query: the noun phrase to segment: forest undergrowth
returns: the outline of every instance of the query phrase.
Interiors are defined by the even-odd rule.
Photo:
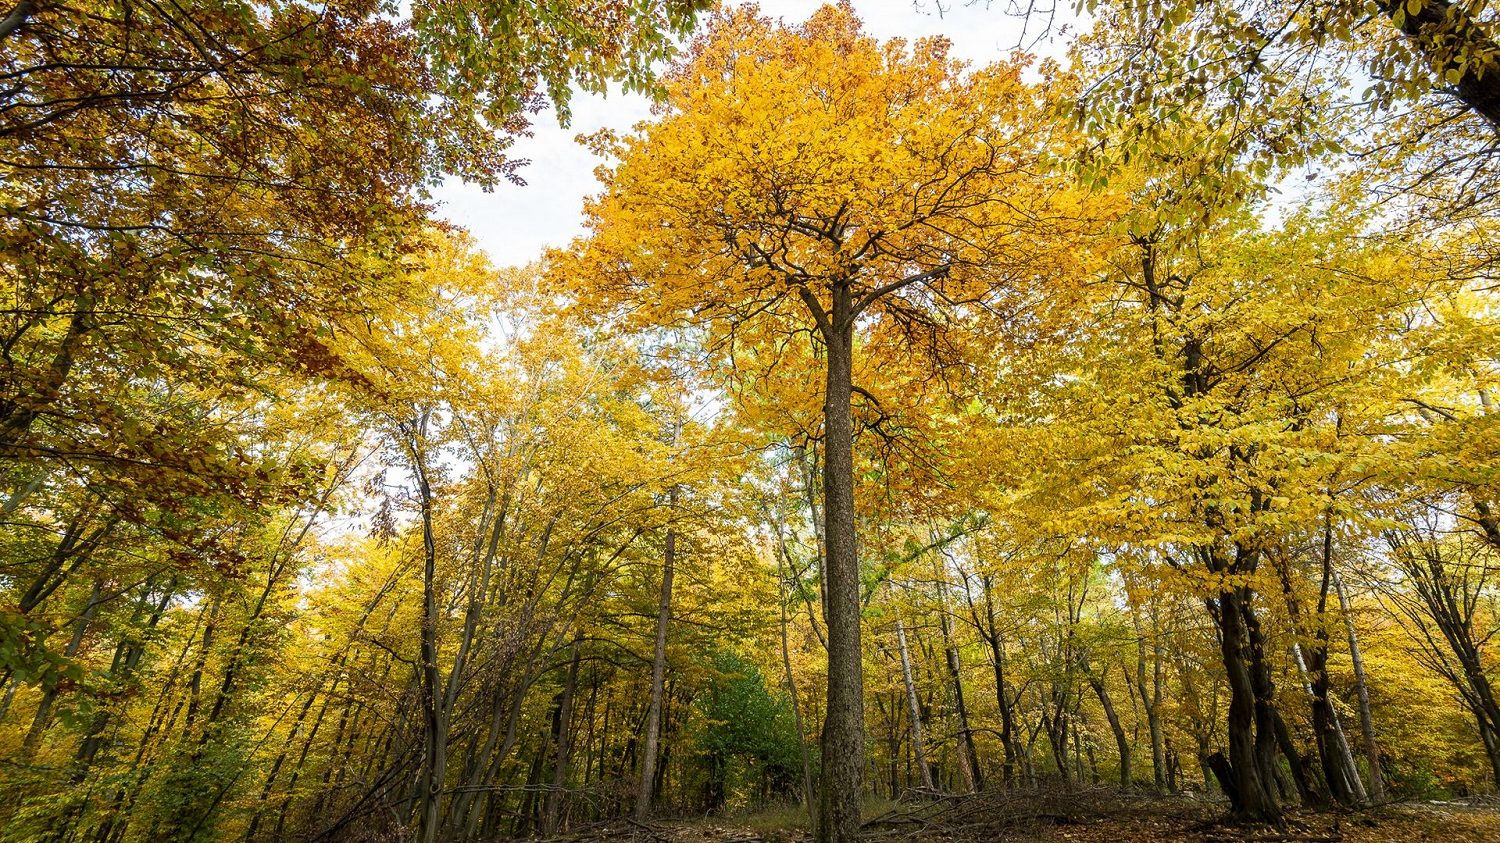
[[[1436,841],[1447,843],[1489,843],[1500,838],[1500,798],[1490,795],[1448,800],[1416,800],[1390,803],[1358,810],[1310,809],[1288,811],[1283,827],[1230,822],[1221,798],[1101,786],[1077,789],[1056,787],[908,799],[870,811],[861,836],[871,843],[973,843],[988,841],[1011,843],[1294,843],[1370,843]],[[739,816],[642,822],[624,819],[600,823],[550,839],[556,843],[795,843],[814,839],[794,806],[783,810],[772,809]]]

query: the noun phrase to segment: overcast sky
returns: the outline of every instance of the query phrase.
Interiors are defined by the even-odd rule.
[[[438,215],[469,229],[497,266],[518,265],[537,259],[546,247],[564,245],[580,232],[580,210],[584,197],[599,190],[592,171],[602,162],[574,141],[575,136],[607,127],[623,132],[650,115],[646,98],[615,93],[607,97],[577,96],[573,103],[573,118],[569,129],[559,128],[551,112],[537,116],[533,137],[519,140],[510,155],[531,161],[522,171],[527,186],[501,185],[492,194],[452,180],[437,191]],[[942,13],[931,0],[915,4],[909,0],[855,0],[854,4],[868,31],[881,39],[900,37],[911,39],[940,34],[952,39],[955,56],[981,63],[999,59],[1016,47],[1023,33],[1020,19],[1005,13],[1006,1],[966,3],[962,0],[944,3]],[[822,4],[816,0],[764,0],[759,5],[766,14],[800,23]],[[1042,55],[1060,55],[1061,39],[1055,37],[1029,48]],[[1059,20],[1070,18],[1071,0],[1059,0]]]

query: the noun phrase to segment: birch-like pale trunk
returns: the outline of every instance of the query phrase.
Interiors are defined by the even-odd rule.
[[[1348,599],[1340,576],[1334,571],[1332,575],[1332,581],[1343,615],[1355,678],[1364,751],[1370,770],[1369,797],[1376,804],[1386,802],[1386,796],[1378,744],[1375,736],[1365,669]]]
[[[920,708],[914,683],[908,645],[903,622],[897,618],[896,626],[903,679],[908,704],[911,726],[913,752],[924,789],[930,792],[936,790],[931,770],[926,757]]]

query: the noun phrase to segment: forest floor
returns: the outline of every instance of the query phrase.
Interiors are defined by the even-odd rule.
[[[870,843],[978,843],[983,840],[1016,843],[1364,843],[1500,843],[1500,800],[1398,803],[1359,811],[1290,811],[1285,829],[1226,823],[1224,803],[1187,797],[1157,797],[1103,789],[1071,792],[1035,792],[954,797],[924,803],[896,805],[866,821],[865,838]],[[581,829],[557,840],[581,843],[800,843],[811,839],[803,827],[775,827],[779,820],[791,825],[796,814],[773,813],[736,820],[732,818],[642,823],[621,820]]]

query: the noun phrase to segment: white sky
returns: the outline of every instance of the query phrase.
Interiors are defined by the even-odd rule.
[[[563,245],[580,233],[582,199],[600,188],[592,172],[602,162],[574,141],[575,136],[608,127],[623,132],[651,116],[646,98],[615,93],[608,97],[578,95],[573,102],[571,127],[562,130],[550,112],[536,117],[533,137],[519,139],[509,154],[531,161],[520,173],[528,183],[523,188],[504,184],[490,194],[452,179],[437,190],[438,215],[468,229],[497,266],[520,265],[538,258],[546,247]],[[941,34],[952,40],[954,55],[980,64],[1002,58],[1014,49],[1022,35],[1022,19],[1006,14],[1007,0],[970,2],[950,0],[940,14],[934,0],[854,0],[854,5],[868,32],[882,39],[901,37],[912,39]],[[794,23],[804,20],[822,4],[819,0],[761,0],[762,12]],[[1062,37],[1054,32],[1047,41],[1028,46],[1033,53],[1060,56],[1065,48]],[[1070,0],[1058,0],[1058,22],[1072,19]],[[1039,9],[1052,0],[1037,0]]]

